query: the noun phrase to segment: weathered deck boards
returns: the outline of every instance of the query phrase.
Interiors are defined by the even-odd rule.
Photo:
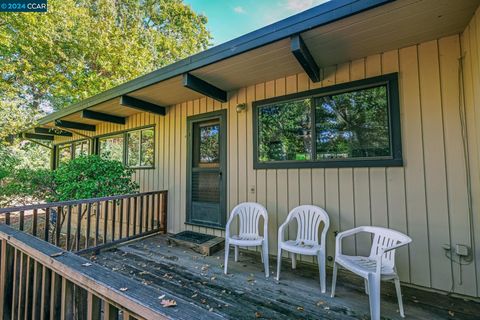
[[[229,264],[229,276],[223,275],[223,251],[212,256],[206,257],[187,249],[167,245],[164,236],[154,236],[103,252],[92,258],[98,263],[130,277],[151,288],[151,294],[159,296],[165,294],[166,299],[172,294],[182,297],[187,301],[228,319],[369,319],[368,296],[364,295],[363,281],[344,273],[340,273],[337,286],[337,298],[331,299],[328,294],[321,294],[318,281],[318,271],[313,266],[299,263],[296,271],[292,271],[285,260],[279,284],[272,276],[266,280],[263,273],[260,258],[247,254],[240,254],[240,261],[236,263],[232,260]],[[480,304],[411,288],[403,287],[405,310],[408,319],[478,319]],[[388,319],[400,319],[393,285],[387,283],[382,285],[382,316]],[[328,273],[327,290],[330,289],[331,277]],[[270,261],[273,272],[274,261]]]

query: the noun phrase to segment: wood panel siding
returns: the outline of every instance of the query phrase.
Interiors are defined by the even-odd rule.
[[[455,271],[458,272],[460,268],[468,273],[464,274],[464,281],[471,282],[472,288],[476,280],[477,296],[480,296],[480,171],[480,7],[461,36],[461,43],[459,55],[463,66],[461,69],[456,68],[456,76],[453,66],[451,70],[452,79],[459,78],[464,81],[457,87],[452,86],[452,91],[459,87],[460,95],[457,101],[453,99],[458,98],[453,94],[451,102],[454,106],[459,106],[460,113],[449,112],[448,117],[452,118],[452,124],[446,127],[446,132],[453,136],[456,128],[456,136],[451,138],[447,147],[448,161],[454,168],[448,176],[449,184],[462,180],[458,184],[458,189],[449,188],[449,203],[457,214],[453,217],[449,217],[452,228],[451,236],[454,241],[469,243],[473,240],[473,251],[476,258],[476,266],[470,265],[467,271],[462,266],[454,265]],[[464,175],[459,169],[469,168],[469,176]],[[446,62],[447,52],[443,51],[443,66]],[[463,124],[460,129],[453,126]],[[461,159],[454,166],[453,161]],[[467,150],[463,147],[467,145]]]
[[[241,201],[258,201],[269,210],[269,254],[276,254],[278,226],[285,220],[289,210],[300,204],[314,204],[325,208],[329,214],[331,224],[327,239],[327,256],[334,256],[334,233],[360,225],[372,225],[389,227],[408,234],[414,239],[410,247],[399,250],[397,263],[402,282],[415,285],[472,296],[479,296],[480,279],[475,278],[480,272],[479,250],[471,262],[454,263],[445,256],[444,245],[464,244],[470,246],[470,222],[467,174],[470,165],[473,191],[473,210],[478,213],[480,205],[479,163],[480,153],[480,21],[479,12],[462,35],[458,34],[404,48],[384,52],[325,68],[321,72],[324,76],[322,82],[312,83],[306,74],[302,73],[251,85],[229,93],[229,102],[223,103],[207,98],[192,100],[168,107],[166,116],[140,113],[128,117],[125,125],[107,123],[97,124],[97,135],[148,125],[155,125],[156,148],[155,169],[135,170],[134,179],[140,183],[142,191],[168,189],[168,231],[174,233],[184,230],[190,230],[223,236],[225,231],[185,225],[186,197],[186,121],[188,116],[223,109],[228,109],[227,203],[228,211]],[[252,140],[252,102],[258,100],[385,74],[398,72],[404,161],[404,167],[372,168],[253,169]],[[345,241],[345,248],[349,253],[368,254],[369,237],[359,237]],[[462,118],[466,118],[468,131],[469,163],[465,159]],[[464,55],[464,78],[459,77],[460,55]],[[236,112],[236,105],[247,102],[246,111]],[[75,137],[55,137],[57,142],[79,139]],[[287,234],[294,236],[296,231],[291,227]],[[476,248],[480,248],[480,237],[476,237]],[[475,220],[478,228],[480,218],[477,213]],[[312,258],[301,258],[305,261],[313,262]],[[91,136],[92,132],[81,132]]]

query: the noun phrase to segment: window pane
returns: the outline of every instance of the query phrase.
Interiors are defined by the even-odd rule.
[[[302,100],[290,101],[262,107],[258,108],[259,142],[259,161],[263,162],[293,160],[310,160],[312,148],[311,125],[311,99],[304,99]]]
[[[199,162],[204,164],[211,163],[219,163],[219,139],[220,129],[219,124],[210,125],[204,126],[199,127],[199,136],[200,140],[199,147]]]
[[[140,166],[140,141],[141,131],[136,131],[132,132],[129,132],[127,135],[128,151],[127,155],[128,159],[128,166],[132,167],[139,166]]]
[[[154,164],[154,130],[152,129],[146,129],[141,131],[141,144],[142,142],[141,151],[141,157],[140,162],[142,166],[153,166]]]
[[[317,99],[316,108],[316,143],[317,159],[321,160],[330,159],[337,159],[383,157],[391,156],[388,116],[388,102],[386,85],[362,90],[321,97]]]
[[[100,146],[99,151],[100,156],[107,159],[119,161],[123,163],[123,151],[124,147],[123,138],[122,135],[115,136],[99,139]]]
[[[72,156],[71,151],[71,146],[69,143],[68,145],[64,145],[59,147],[58,156],[58,161],[59,165],[66,163],[71,160]]]
[[[75,143],[75,157],[85,156],[88,155],[89,143],[87,140],[83,140],[85,141],[80,141]]]

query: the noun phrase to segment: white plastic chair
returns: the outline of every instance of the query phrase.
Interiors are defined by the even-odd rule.
[[[326,236],[329,226],[329,217],[325,210],[316,206],[310,205],[302,205],[291,210],[285,222],[279,227],[278,236],[277,280],[279,281],[281,265],[282,249],[291,252],[292,265],[292,269],[296,269],[296,254],[300,254],[313,256],[317,256],[320,276],[320,284],[322,293],[326,292],[325,267],[325,248]],[[285,229],[289,223],[293,221],[295,218],[297,222],[297,233],[296,240],[284,240],[284,235]],[[320,224],[323,220],[324,226],[321,235],[320,243],[318,235]]]
[[[380,319],[380,280],[394,280],[395,284],[399,307],[400,315],[404,318],[404,313],[400,283],[395,266],[395,250],[410,243],[412,239],[406,235],[397,231],[381,227],[363,226],[339,233],[336,238],[336,253],[333,273],[331,297],[334,298],[337,273],[337,264],[365,279],[365,290],[369,297],[371,318],[376,320]],[[369,257],[359,256],[350,256],[342,254],[342,239],[346,237],[354,235],[361,232],[365,232],[373,234],[372,246]]]
[[[245,247],[262,246],[261,257],[265,270],[266,277],[269,276],[268,240],[268,217],[267,210],[261,205],[257,203],[248,202],[237,205],[232,211],[226,226],[225,247],[224,273],[227,274],[227,270],[230,245],[233,245],[235,249],[235,261],[238,261],[238,249],[240,246]],[[230,226],[232,221],[238,216],[240,222],[238,235],[230,235]],[[264,228],[263,237],[259,233],[259,225],[260,217],[263,217],[264,221]]]

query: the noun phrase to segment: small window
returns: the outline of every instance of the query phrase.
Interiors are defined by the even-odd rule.
[[[68,162],[72,159],[72,145],[70,144],[65,144],[58,147],[58,164],[59,166]]]
[[[99,139],[99,155],[104,158],[107,159],[119,161],[123,163],[124,153],[124,135],[116,135],[114,136],[105,137]]]
[[[147,128],[142,130],[132,131],[127,133],[127,165],[130,167],[152,167],[154,164],[154,132],[153,128]]]
[[[402,166],[397,74],[382,76],[324,88],[278,98],[254,102],[254,168],[332,167],[391,166]]]
[[[78,157],[83,156],[87,156],[89,153],[89,141],[87,140],[82,140],[84,141],[79,141],[74,143],[74,154],[75,158]]]

